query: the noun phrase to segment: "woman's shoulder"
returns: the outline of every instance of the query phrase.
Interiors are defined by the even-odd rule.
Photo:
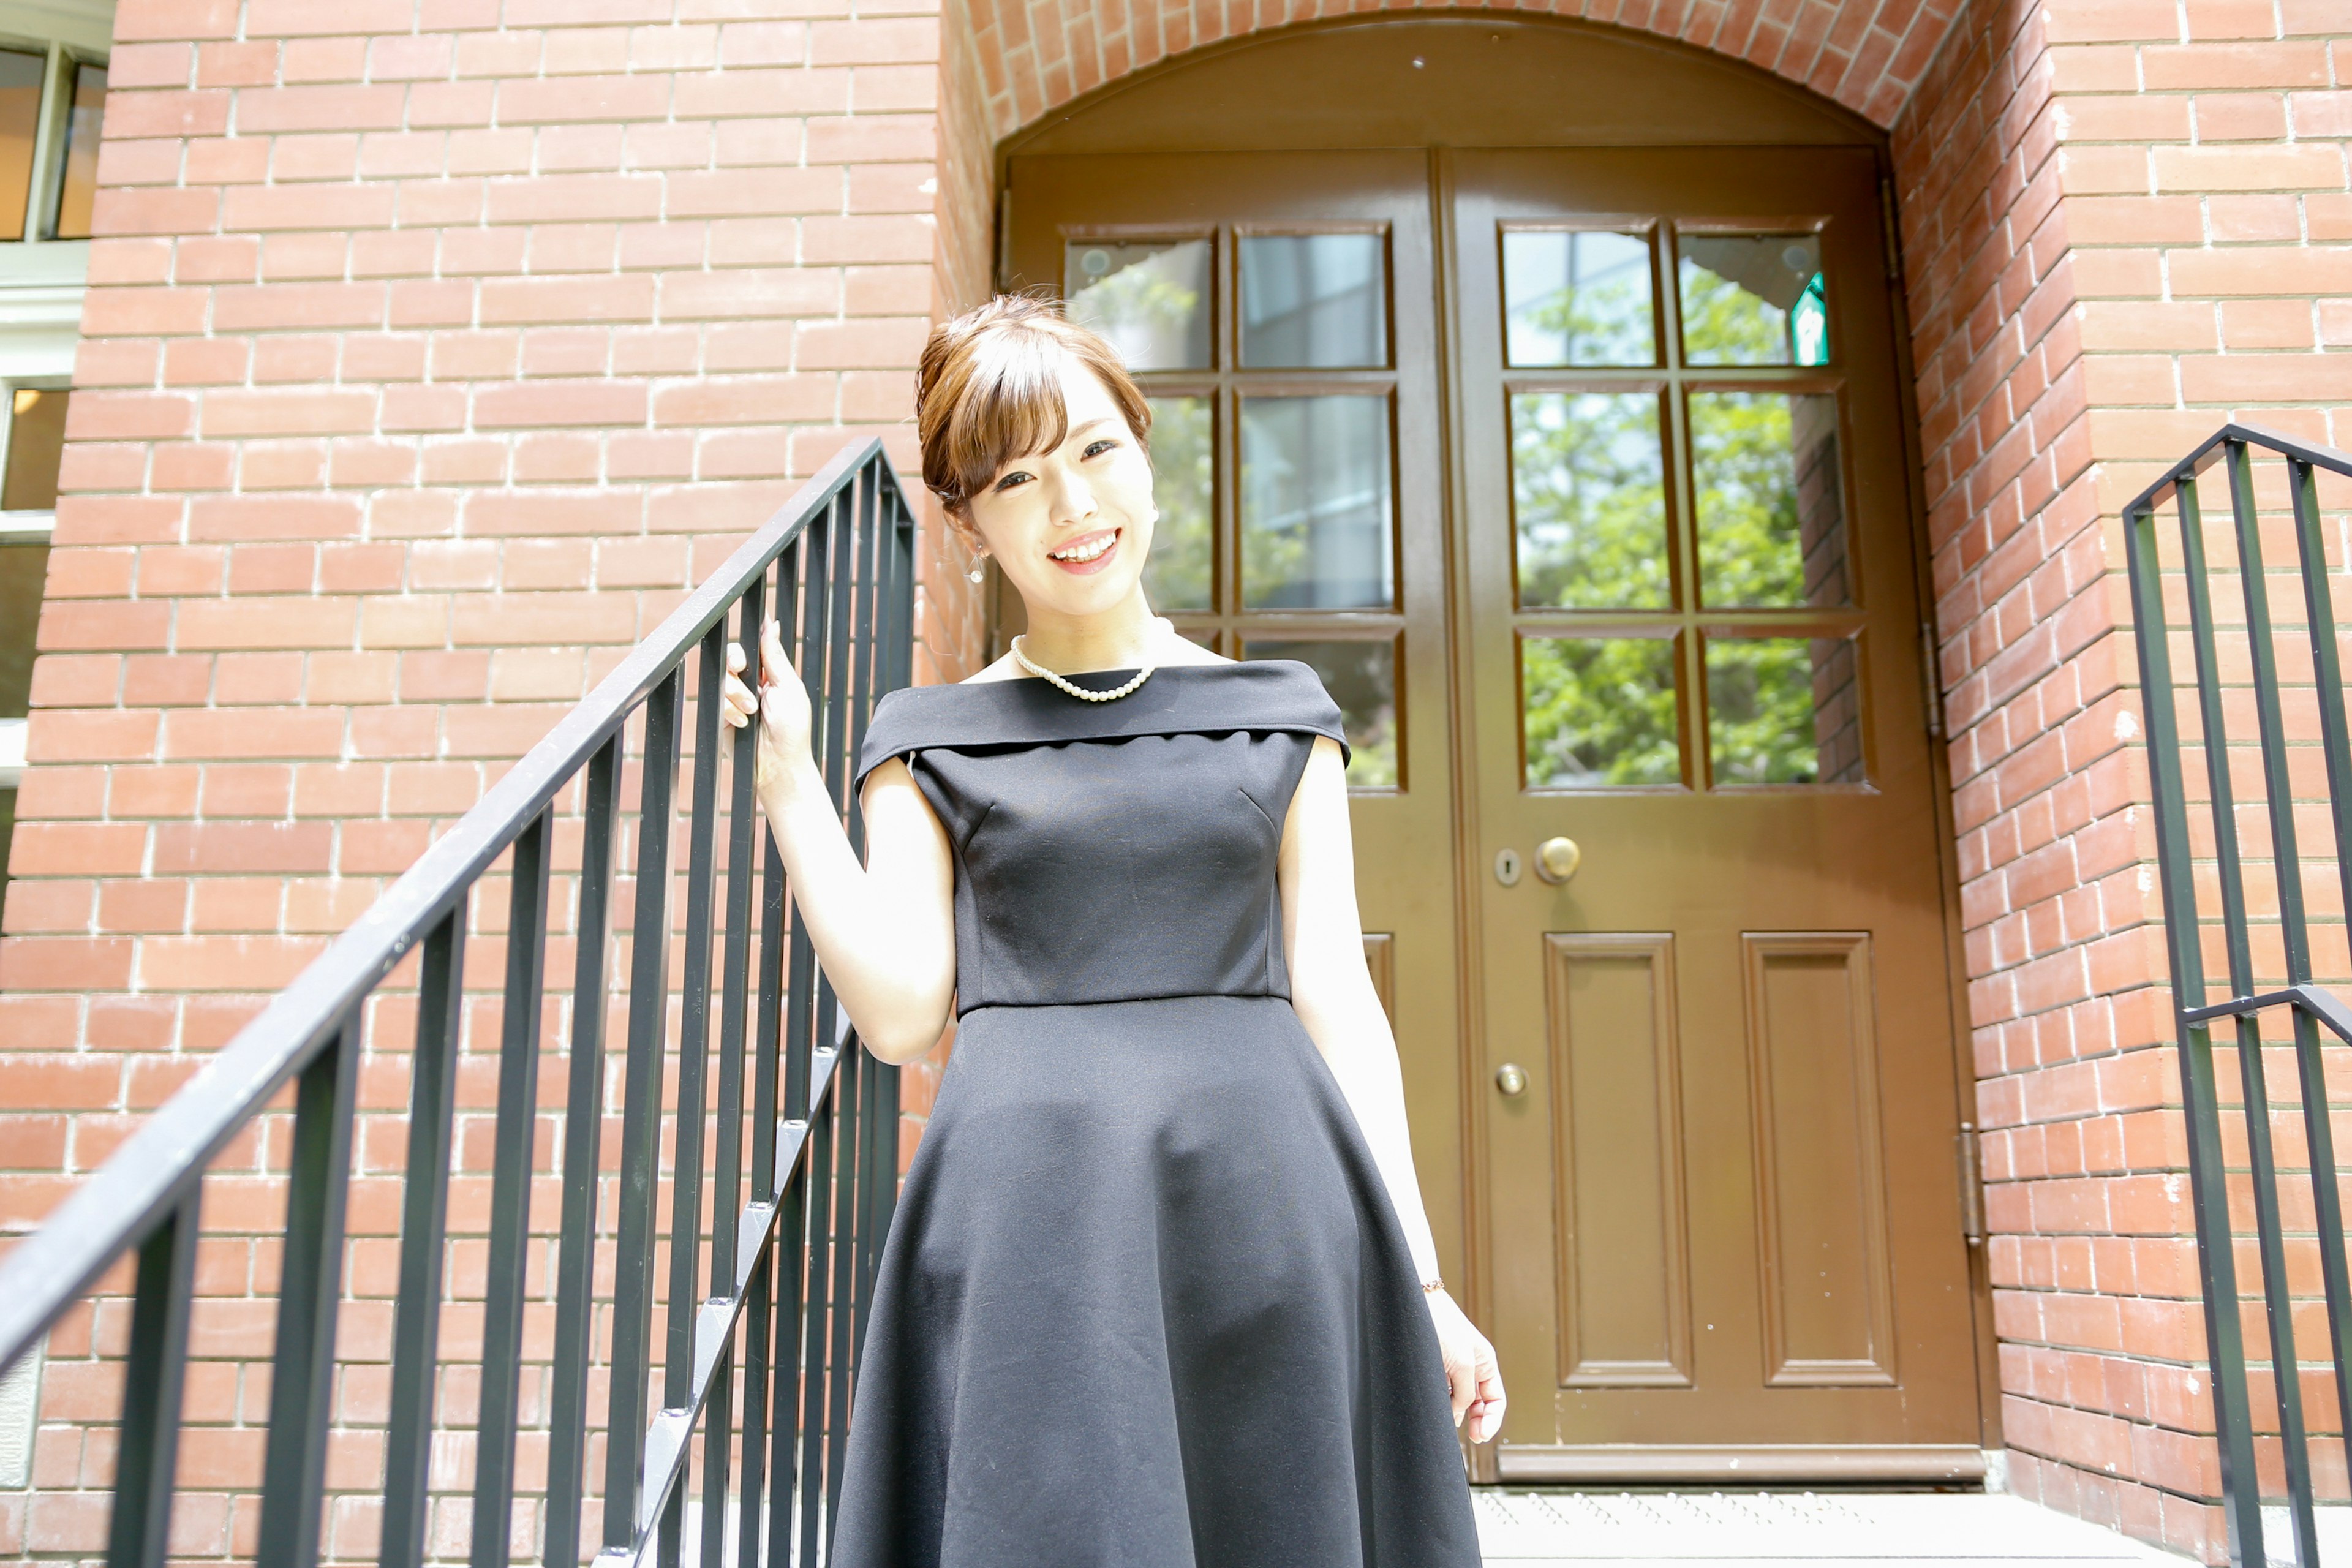
[[[1086,702],[1037,678],[993,679],[899,689],[885,696],[872,711],[860,760],[860,777],[887,758],[920,750],[1038,745],[1152,734],[1275,731],[1328,735],[1345,744],[1339,710],[1311,667],[1292,659],[1230,660],[1160,665],[1137,690],[1111,701]],[[1074,678],[1077,684],[1097,689],[1111,689],[1132,677],[1133,670],[1089,672]]]

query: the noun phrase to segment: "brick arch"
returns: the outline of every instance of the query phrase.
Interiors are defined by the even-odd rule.
[[[1445,10],[1408,0],[970,0],[969,15],[990,136],[1000,139],[1080,96],[1139,69],[1199,47],[1297,23],[1382,12],[1439,14]],[[1496,0],[1482,13],[1506,10],[1578,18],[1636,29],[1747,61],[1821,95],[1891,129],[1955,19],[1957,5],[1927,0]]]

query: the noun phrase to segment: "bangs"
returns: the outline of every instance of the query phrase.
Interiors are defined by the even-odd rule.
[[[1055,450],[1068,437],[1069,417],[1062,389],[1071,365],[1083,366],[1109,393],[1137,445],[1148,455],[1151,406],[1108,343],[1044,300],[1022,295],[1001,295],[934,329],[923,350],[917,377],[916,416],[925,486],[953,513],[991,485],[1008,462]]]
[[[946,433],[948,468],[958,500],[967,500],[987,488],[1008,461],[1054,449],[1067,437],[1068,419],[1060,383],[1068,349],[1048,333],[1015,328],[975,344],[970,381],[955,405]]]

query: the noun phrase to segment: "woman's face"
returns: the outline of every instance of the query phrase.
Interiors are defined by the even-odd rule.
[[[969,503],[969,523],[1034,616],[1043,609],[1075,617],[1098,614],[1118,606],[1136,592],[1157,517],[1150,460],[1109,392],[1097,376],[1076,358],[1061,355],[1061,385],[1068,426],[1064,440],[1052,450],[1013,458]]]

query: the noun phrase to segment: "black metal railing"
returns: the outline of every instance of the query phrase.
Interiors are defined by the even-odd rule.
[[[863,833],[848,780],[873,700],[910,678],[915,521],[887,457],[870,439],[843,452],[699,588],[0,1266],[0,1371],[21,1362],[135,1254],[105,1558],[113,1568],[162,1564],[173,1527],[193,1332],[210,1305],[195,1272],[209,1168],[292,1101],[290,1142],[256,1164],[284,1194],[285,1213],[254,1534],[217,1553],[290,1568],[320,1562],[327,1503],[381,1493],[380,1540],[362,1555],[400,1568],[431,1559],[502,1565],[517,1555],[572,1568],[599,1541],[598,1561],[811,1565],[823,1560],[873,1268],[897,1193],[898,1073],[859,1051],[803,934],[788,918],[784,868],[755,807],[752,745],[722,741],[719,690],[729,648],[740,642],[756,668],[762,620],[780,618],[816,702],[818,756],[856,842]],[[386,1407],[372,1421],[337,1392],[339,1310],[346,1305],[362,1063],[405,1058],[408,1090],[398,1198]],[[446,1450],[455,1404],[439,1342],[455,1297],[479,1303],[478,1393],[468,1467]],[[491,1079],[487,1217],[452,1229],[453,1169],[470,1188],[460,1068],[472,1056]],[[328,1453],[358,1425],[381,1447],[380,1485],[328,1490]],[[569,998],[549,994],[550,935],[570,913],[573,967]],[[468,945],[503,951],[497,991],[467,987]],[[536,1103],[543,1068],[562,1056],[564,1105],[551,1117]],[[625,1016],[616,1091],[606,1064],[607,1006]],[[544,1486],[523,1455],[518,1430],[544,1427]],[[626,876],[629,774],[635,774],[634,879]],[[513,1551],[519,1500],[540,1540]],[[453,1287],[453,1236],[467,1245],[465,1288]],[[505,909],[476,890],[504,869]],[[608,1113],[618,1118],[617,1158],[600,1147]],[[672,910],[682,837],[684,920]],[[546,1183],[535,1229],[533,1176]]]
[[[2339,1489],[2344,1411],[2352,1406],[2352,1296],[2322,1032],[2352,1046],[2352,1010],[2318,984],[2317,937],[2339,981],[2345,958],[2341,919],[2314,920],[2297,822],[2331,835],[2340,916],[2352,906],[2352,761],[2319,490],[2322,475],[2352,477],[2352,456],[2251,425],[2229,424],[2124,509],[2179,1051],[2222,1500],[2231,1563],[2263,1568],[2263,1474],[2280,1475],[2296,1563],[2316,1568],[2313,1438],[2329,1436]],[[2314,1251],[2326,1307],[2326,1338],[2334,1377],[2307,1389],[2296,1344],[2294,1281]],[[2266,1050],[2291,1054],[2311,1194],[2307,1212],[2281,1176],[2280,1131],[2295,1131],[2269,1081]],[[2178,585],[2193,675],[2195,738],[2185,742],[2176,692],[2167,584]],[[2250,1326],[2240,1295],[2232,1181],[2252,1214],[2263,1310]],[[2231,524],[2210,536],[2200,500],[2200,476],[2218,463],[2227,475]],[[2212,1026],[2230,1020],[2241,1113],[2226,1123]],[[2210,845],[2192,833],[2186,748],[2202,751]],[[2300,578],[2304,637],[2273,613],[2273,577]],[[2298,790],[2292,763],[2309,756],[2313,733],[2324,762],[2325,800]],[[2291,523],[2293,566],[2275,574],[2263,557]],[[2208,993],[2208,948],[2217,948],[2227,983],[2225,1000]],[[2216,605],[2212,584],[2235,567],[2240,605]],[[2254,1384],[2266,1380],[2275,1425],[2258,1427]],[[2259,773],[2262,802],[2241,804],[2234,784]],[[2267,856],[2247,829],[2256,815],[2268,820]],[[2264,1016],[2292,1026],[2266,1041]],[[2168,502],[2176,528],[2170,539],[2158,522]],[[2284,459],[2257,468],[2257,452]],[[2242,1152],[2224,1132],[2242,1128]]]

